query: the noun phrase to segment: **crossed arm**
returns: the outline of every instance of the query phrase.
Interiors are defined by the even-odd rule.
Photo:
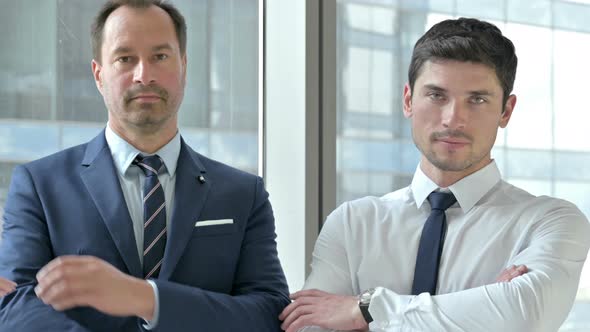
[[[374,320],[370,325],[371,331],[387,332],[404,331],[556,331],[567,316],[575,297],[580,275],[590,244],[590,224],[576,208],[568,206],[562,206],[548,211],[533,227],[526,245],[510,261],[517,265],[501,273],[498,280],[511,282],[500,282],[447,294],[431,296],[426,293],[417,296],[403,295],[382,287],[377,287],[368,309]],[[339,232],[339,220],[327,220],[318,240],[312,264],[312,272],[305,285],[306,290],[292,295],[293,301],[279,317],[284,320],[283,327],[287,332],[301,331],[364,330],[368,328],[359,311],[355,292],[350,275],[346,249],[341,245],[345,241]]]
[[[147,282],[124,273],[108,262],[92,256],[69,256],[53,257],[52,246],[45,213],[32,180],[25,168],[17,167],[13,174],[13,181],[5,209],[4,237],[0,251],[0,274],[21,283],[37,280],[37,286],[30,285],[22,287],[0,299],[0,331],[44,331],[48,330],[77,332],[88,331],[85,327],[72,318],[67,309],[83,308],[87,312],[92,308],[105,315],[94,315],[115,321],[117,317],[135,316],[149,320],[154,313],[154,291]],[[160,312],[157,329],[167,331],[181,330],[187,326],[200,326],[205,330],[234,331],[244,327],[257,326],[259,331],[278,331],[280,323],[277,318],[280,310],[288,303],[286,283],[276,253],[274,226],[271,207],[261,181],[257,180],[254,199],[235,272],[232,294],[224,294],[162,280],[156,280],[160,302]]]
[[[346,331],[352,330],[359,331],[368,331],[368,325],[365,320],[360,311],[358,303],[358,296],[342,295],[333,294],[315,289],[301,290],[291,295],[292,303],[284,309],[279,318],[284,321],[281,327],[287,332],[293,332],[298,331],[306,326],[316,326],[328,329]],[[528,272],[526,265],[512,265],[502,271],[495,282],[509,282],[513,279]],[[308,328],[304,331],[319,331],[319,329]]]

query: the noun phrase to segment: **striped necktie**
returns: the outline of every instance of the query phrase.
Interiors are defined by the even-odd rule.
[[[436,291],[437,286],[439,265],[442,252],[446,228],[446,216],[445,211],[457,201],[452,193],[433,192],[428,196],[428,200],[431,206],[431,213],[424,225],[421,236],[417,256],[412,291],[412,295],[417,295],[424,292],[434,295]]]
[[[145,174],[145,180],[143,190],[143,214],[144,226],[143,257],[143,274],[145,279],[158,277],[160,270],[166,244],[166,220],[165,197],[163,189],[157,175],[161,172],[165,171],[165,167],[160,157],[156,155],[143,157],[138,155],[133,163],[139,167]]]

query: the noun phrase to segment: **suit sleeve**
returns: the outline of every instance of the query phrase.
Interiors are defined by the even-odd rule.
[[[283,272],[279,262],[276,246],[276,237],[272,209],[261,179],[257,179],[253,204],[247,223],[234,280],[232,294],[222,294],[163,280],[154,280],[158,288],[160,300],[159,306],[160,310],[159,321],[155,331],[182,331],[188,326],[198,327],[204,331],[250,331],[269,332],[281,331],[278,316],[285,306],[289,303],[288,290]]]
[[[37,272],[53,258],[48,229],[45,221],[43,207],[39,199],[34,183],[30,174],[24,166],[17,166],[13,171],[11,183],[4,211],[4,220],[2,238],[0,245],[0,276],[4,277],[19,283],[33,281]],[[12,332],[59,331],[82,332],[88,330],[69,318],[64,312],[59,312],[39,300],[34,292],[34,286],[26,286],[0,299],[0,332],[8,331]]]

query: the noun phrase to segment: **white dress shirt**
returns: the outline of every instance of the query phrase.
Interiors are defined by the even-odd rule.
[[[105,137],[111,153],[117,172],[123,194],[133,225],[136,244],[141,265],[143,262],[143,249],[144,227],[143,204],[143,187],[145,180],[145,175],[138,166],[131,164],[138,154],[145,156],[150,155],[142,152],[134,147],[114,132],[107,123],[105,131]],[[157,176],[164,191],[165,198],[166,220],[167,227],[169,227],[171,218],[174,195],[176,168],[181,146],[180,135],[177,131],[176,136],[158,151],[151,155],[157,154],[163,161],[167,171]],[[152,321],[147,322],[146,328],[153,329],[157,325],[159,313],[159,296],[156,284],[152,281],[148,280],[149,284],[153,287],[155,296],[155,312]]]
[[[374,321],[369,325],[370,331],[503,331],[556,331],[565,319],[575,299],[580,275],[590,244],[590,223],[573,203],[545,196],[536,197],[502,180],[497,165],[493,162],[484,168],[448,187],[458,201],[446,211],[448,227],[440,264],[437,291],[435,296],[426,293],[416,296],[410,296],[419,241],[423,226],[430,212],[427,196],[439,187],[418,168],[410,186],[380,197],[367,197],[343,204],[328,216],[315,246],[312,263],[312,271],[305,284],[304,289],[314,288],[341,295],[356,295],[370,288],[376,288],[369,309]],[[495,282],[501,271],[512,264],[524,264],[529,268],[529,272],[508,282],[499,283]],[[306,327],[303,331],[326,331],[317,327]]]

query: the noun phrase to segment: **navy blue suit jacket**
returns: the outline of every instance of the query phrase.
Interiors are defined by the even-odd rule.
[[[202,156],[182,142],[176,174],[175,196],[164,259],[159,278],[155,280],[159,290],[160,317],[156,331],[280,331],[278,315],[289,302],[287,284],[277,256],[273,212],[261,179]],[[21,283],[33,280],[38,270],[59,255],[91,255],[101,258],[127,274],[141,278],[142,273],[132,224],[109,149],[103,131],[90,142],[15,168],[4,212],[4,227],[0,251],[0,275]],[[33,286],[28,286],[0,299],[0,331],[20,332],[53,331],[141,331],[141,320],[136,317],[112,317],[85,306],[60,313],[41,302],[34,293]],[[194,227],[197,220],[233,219],[234,223],[200,227]],[[203,175],[207,181],[202,183],[197,179]]]

